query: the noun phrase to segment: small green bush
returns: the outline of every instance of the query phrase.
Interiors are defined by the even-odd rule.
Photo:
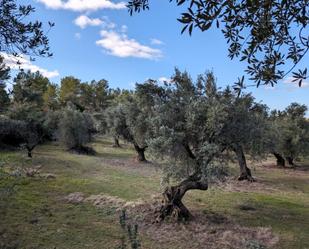
[[[123,235],[121,239],[121,243],[120,244],[116,249],[125,249],[129,248],[133,249],[137,249],[141,248],[141,244],[139,238],[138,229],[138,225],[136,224],[132,225],[127,223],[128,218],[125,210],[122,210],[122,211],[119,217],[119,222],[121,227],[123,231]]]
[[[246,249],[267,249],[266,247],[259,242],[254,240],[251,240],[247,241],[246,245]]]

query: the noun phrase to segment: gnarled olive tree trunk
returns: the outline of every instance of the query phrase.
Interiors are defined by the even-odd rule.
[[[278,153],[274,152],[273,154],[276,158],[277,166],[283,166],[284,168],[285,164],[285,159]]]
[[[139,147],[137,143],[133,143],[135,149],[137,153],[137,160],[140,162],[147,162],[145,155],[145,151],[147,147],[148,146],[143,147]]]
[[[247,163],[246,161],[245,154],[244,154],[242,146],[238,145],[234,146],[234,151],[236,154],[240,169],[240,175],[238,178],[239,181],[245,180],[252,181],[250,182],[254,181],[254,179],[251,174],[251,170],[247,167]]]
[[[183,181],[178,185],[169,187],[164,191],[163,196],[163,202],[161,207],[159,211],[158,219],[159,221],[163,220],[167,217],[172,217],[179,221],[183,220],[187,220],[191,217],[191,213],[189,211],[185,206],[182,201],[185,194],[188,190],[208,190],[208,184],[206,179],[201,179],[201,177],[192,176],[187,179]]]
[[[203,175],[201,171],[201,166],[206,167],[213,160],[215,156],[222,153],[226,148],[225,146],[219,150],[208,157],[205,161],[202,159],[199,159],[195,156],[187,143],[183,144],[189,158],[196,161],[197,166],[196,172],[188,177],[179,184],[175,186],[167,187],[163,194],[163,198],[162,205],[158,211],[159,214],[156,221],[161,221],[168,217],[174,218],[179,221],[184,220],[188,220],[192,216],[190,212],[183,203],[182,200],[187,191],[192,190],[208,190],[208,184],[207,179]],[[199,161],[203,160],[203,162]]]

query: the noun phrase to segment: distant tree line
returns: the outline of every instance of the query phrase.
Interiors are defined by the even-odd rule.
[[[101,126],[104,126],[103,113],[111,103],[115,97],[123,93],[120,89],[112,90],[108,88],[107,80],[93,81],[89,83],[82,83],[80,80],[73,77],[66,77],[62,79],[60,87],[52,83],[48,79],[38,72],[34,73],[21,71],[16,75],[12,89],[8,90],[6,87],[5,80],[1,80],[0,91],[0,140],[2,147],[13,146],[11,147],[24,146],[27,150],[30,158],[32,155],[32,151],[37,144],[52,140],[59,140],[65,145],[67,149],[76,151],[82,153],[90,150],[84,145],[91,141],[93,134],[103,130]],[[4,66],[3,70],[8,70]]]

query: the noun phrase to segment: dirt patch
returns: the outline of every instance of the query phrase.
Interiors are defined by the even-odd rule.
[[[168,248],[169,245],[183,249],[193,248],[198,249],[220,249],[245,248],[248,243],[253,241],[268,248],[276,244],[279,240],[277,236],[273,234],[271,228],[259,227],[247,227],[236,224],[226,216],[212,212],[204,212],[197,210],[192,210],[193,218],[188,222],[180,222],[166,221],[157,223],[155,217],[155,211],[160,205],[160,195],[156,195],[152,196],[152,203],[141,200],[127,202],[123,199],[102,194],[96,195],[91,195],[87,197],[83,193],[77,192],[70,194],[64,198],[67,202],[76,204],[81,203],[89,203],[98,208],[113,207],[120,212],[121,209],[126,209],[129,218],[128,223],[137,224],[140,232],[160,244],[164,245],[164,248]]]
[[[133,209],[128,210],[129,217],[134,217],[131,222],[139,225],[140,231],[159,243],[163,245],[173,245],[177,244],[178,248],[187,249],[187,248],[206,249],[241,248],[246,248],[248,244],[253,241],[262,246],[271,247],[278,243],[279,239],[272,231],[271,228],[259,227],[247,227],[236,224],[223,215],[214,213],[206,213],[196,210],[192,210],[193,218],[191,221],[185,223],[181,223],[165,221],[160,223],[153,223],[153,210],[151,205],[149,204]]]
[[[160,244],[165,245],[173,245],[177,244],[178,248],[212,249],[235,248],[246,248],[248,243],[255,242],[262,246],[271,247],[278,243],[279,239],[272,231],[271,228],[259,227],[247,227],[237,224],[224,215],[213,212],[203,212],[199,210],[192,210],[193,218],[189,222],[181,223],[183,222],[166,221],[157,223],[155,217],[155,210],[157,210],[161,203],[161,195],[154,195],[151,203],[139,203],[139,205],[131,205],[126,207],[127,212],[132,224],[138,224],[140,231]]]
[[[139,199],[135,201],[126,201],[123,199],[103,194],[93,195],[88,196],[87,198],[84,193],[78,192],[74,192],[76,193],[72,193],[67,196],[63,198],[65,202],[76,204],[83,203],[87,203],[91,204],[96,207],[101,208],[107,207],[111,207],[115,208],[119,210],[129,208],[134,208],[141,205],[144,205],[145,203],[143,200]]]
[[[116,197],[109,196],[101,194],[97,195],[92,195],[84,199],[84,201],[89,203],[99,208],[101,208],[105,206],[114,207],[118,208],[123,206],[125,202],[123,199]]]
[[[44,174],[40,174],[40,176],[46,179],[56,179],[57,177],[57,175],[55,174],[50,173],[46,173]]]
[[[76,204],[82,203],[83,202],[85,198],[85,194],[80,192],[74,192],[76,193],[72,193],[65,197],[64,198],[65,201],[69,203]]]
[[[278,190],[275,188],[271,187],[265,183],[262,179],[258,179],[257,178],[255,182],[242,181],[238,181],[233,178],[229,177],[231,178],[227,178],[224,182],[220,182],[216,183],[216,187],[217,187],[226,191],[233,192],[250,192],[254,191],[255,192],[268,193],[271,191]]]

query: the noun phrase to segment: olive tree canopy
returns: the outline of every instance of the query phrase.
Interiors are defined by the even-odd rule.
[[[292,75],[295,81],[301,86],[303,80],[307,78],[307,69],[294,70],[296,66],[306,54],[309,49],[309,35],[308,31],[309,17],[309,4],[308,0],[262,0],[264,1],[250,0],[233,1],[227,0],[175,0],[176,4],[188,8],[178,20],[183,24],[182,33],[188,31],[190,35],[195,28],[205,32],[213,26],[221,30],[228,44],[228,52],[231,59],[237,58],[241,61],[247,61],[247,67],[246,72],[257,85],[264,84],[273,85],[293,71]],[[130,13],[137,12],[148,9],[151,1],[147,0],[130,0],[127,5]],[[244,87],[244,79],[242,76],[234,86],[235,90],[239,91]]]
[[[126,141],[132,144],[137,153],[137,159],[142,162],[146,161],[145,152],[148,146],[146,140],[151,137],[151,128],[150,119],[152,114],[151,109],[151,101],[150,96],[145,95],[142,93],[143,89],[142,85],[137,85],[136,92],[134,93],[123,96],[118,100],[119,102],[115,105],[110,107],[106,112],[106,121],[109,132],[111,134],[115,137],[120,137]]]
[[[270,118],[273,131],[273,148],[272,152],[277,159],[277,166],[285,166],[285,158],[290,165],[294,165],[295,158],[296,160],[303,156],[307,156],[309,153],[309,122],[305,116],[307,110],[307,106],[296,103],[291,103],[285,110],[281,111],[274,110],[271,114]]]
[[[182,203],[182,199],[186,192],[193,189],[206,190],[208,186],[208,181],[214,174],[220,177],[220,173],[225,173],[222,165],[227,164],[225,151],[232,151],[236,154],[241,171],[240,180],[252,180],[251,173],[246,164],[245,153],[254,154],[263,154],[263,148],[264,120],[266,120],[266,109],[255,102],[251,95],[243,95],[238,97],[228,88],[221,90],[217,89],[215,79],[211,72],[199,76],[196,82],[192,80],[189,74],[176,70],[171,82],[167,83],[154,94],[155,98],[151,125],[153,134],[147,141],[152,154],[157,158],[161,157],[164,163],[164,170],[167,183],[170,178],[178,180],[179,184],[175,186],[168,186],[164,193],[165,203],[162,207],[160,215],[162,219],[169,215],[176,215],[180,219],[190,217],[190,213]],[[244,118],[248,122],[243,122]]]
[[[35,11],[35,8],[30,5],[18,5],[16,0],[0,0],[0,52],[4,52],[15,56],[19,56],[20,54],[32,56],[52,56],[52,53],[50,52],[49,41],[44,31],[42,22],[38,21],[33,21],[29,20],[29,16]],[[55,25],[49,22],[49,28]]]

